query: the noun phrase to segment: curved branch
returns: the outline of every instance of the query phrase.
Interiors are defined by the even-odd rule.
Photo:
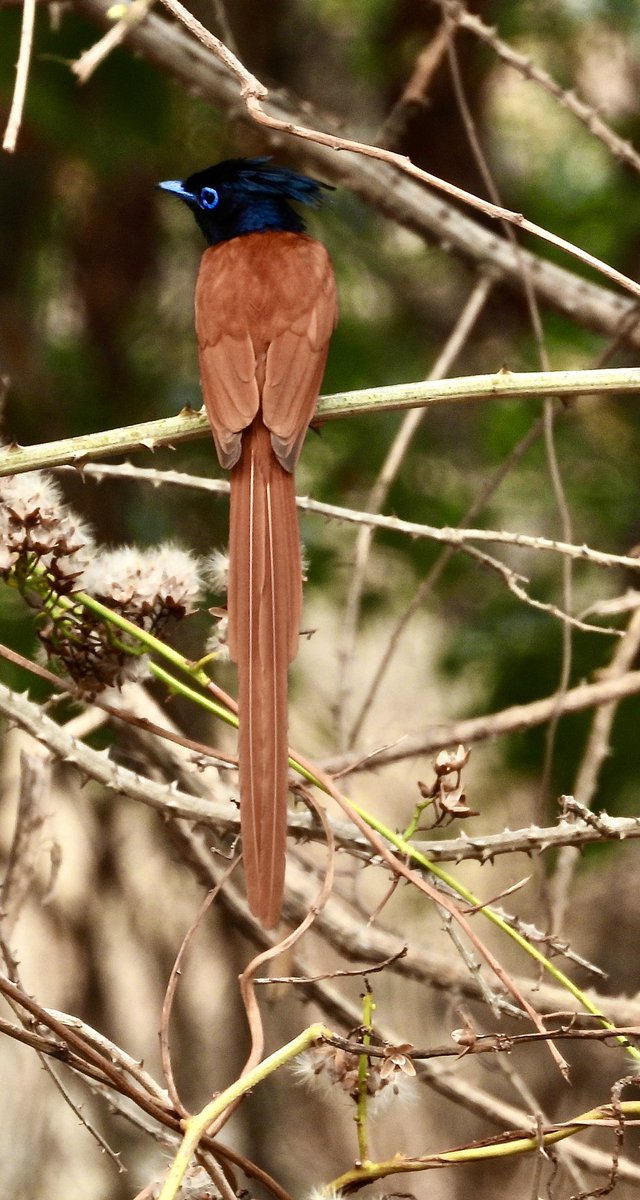
[[[384,162],[343,151],[338,152],[311,140],[305,144],[305,159],[332,182],[344,184],[386,215],[472,263],[489,267],[496,277],[521,291],[521,260],[525,261],[536,292],[542,299],[584,325],[609,336],[624,336],[631,345],[640,346],[640,318],[635,301],[587,280],[528,251],[520,250],[520,258],[506,239],[467,216],[443,198]],[[142,23],[132,28],[128,36],[129,44],[186,85],[189,90],[254,126],[253,120],[240,101],[236,80],[215,56],[176,25],[152,13]],[[298,108],[279,95],[265,103],[265,112],[285,131],[299,120]],[[75,0],[75,7],[103,26],[112,25],[107,15],[112,0]],[[321,127],[338,126],[336,118],[316,121]]]

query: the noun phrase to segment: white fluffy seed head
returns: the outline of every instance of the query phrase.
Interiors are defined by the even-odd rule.
[[[316,1186],[307,1194],[306,1200],[342,1200],[342,1193],[338,1190],[331,1186],[326,1187]]]
[[[63,500],[62,493],[56,481],[45,473],[36,471],[0,478],[0,542],[4,549],[0,561],[0,571],[8,573],[21,557],[28,556],[30,564],[35,560],[53,577],[55,587],[62,592],[70,591],[94,555],[94,544],[91,530]]]
[[[212,552],[205,561],[203,568],[203,574],[206,581],[216,593],[226,594],[228,588],[229,566],[229,558],[227,550],[218,549]]]
[[[205,648],[205,653],[213,657],[219,662],[226,662],[230,661],[230,657],[228,645],[228,619],[226,615],[222,615],[217,617],[215,626],[207,640]]]
[[[138,624],[143,617],[145,627],[155,622],[146,618],[165,616],[181,617],[192,611],[202,588],[198,560],[191,553],[169,544],[143,550],[133,547],[122,547],[97,553],[84,575],[81,583],[86,591],[126,614]]]

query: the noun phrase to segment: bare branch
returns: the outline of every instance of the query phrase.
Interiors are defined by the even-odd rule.
[[[26,95],[34,32],[36,5],[36,0],[23,0],[23,11],[19,53],[12,101],[2,146],[5,151],[11,153],[15,151],[22,118]]]
[[[458,27],[468,30],[492,49],[498,58],[525,79],[537,85],[551,96],[572,115],[619,160],[626,163],[636,171],[640,171],[640,156],[630,141],[621,139],[594,108],[583,100],[572,90],[565,89],[546,71],[533,61],[531,57],[514,50],[512,46],[499,36],[495,28],[488,25],[477,14],[469,12],[462,0],[431,0],[448,13]]]
[[[0,684],[0,711],[10,723],[17,724],[43,744],[62,761],[75,766],[79,771],[117,793],[121,793],[164,814],[187,819],[223,830],[238,830],[239,819],[236,807],[210,798],[205,801],[180,791],[175,785],[166,786],[145,778],[112,761],[106,752],[98,752],[78,741],[27,698]],[[441,725],[426,734],[404,738],[397,745],[371,752],[365,759],[360,755],[345,755],[324,764],[324,773],[377,769],[386,764],[427,754],[462,742],[468,744],[528,728],[547,720],[558,699],[552,696],[543,700],[445,726]],[[620,678],[582,685],[568,691],[562,699],[563,712],[577,712],[614,700],[638,694],[640,690],[640,671],[633,671]],[[302,814],[290,814],[288,828],[293,835],[299,830],[307,838],[313,831],[313,822]],[[538,830],[540,849],[548,841],[569,842],[572,838],[551,834]],[[633,823],[611,827],[614,838],[630,836]],[[516,847],[525,850],[537,848],[534,844]],[[483,856],[492,857],[490,851]]]
[[[163,4],[193,33],[204,46],[216,55],[240,82],[242,95],[249,113],[258,124],[335,150],[368,157],[396,168],[411,177],[475,209],[491,218],[507,222],[544,240],[597,271],[640,299],[640,285],[595,256],[561,237],[527,219],[524,215],[487,201],[416,166],[405,156],[386,149],[305,126],[278,117],[264,110],[263,103],[268,97],[268,89],[247,70],[240,61],[177,0],[162,0]]]
[[[555,695],[523,705],[517,705],[489,715],[465,719],[449,725],[437,725],[423,734],[407,736],[392,746],[377,751],[373,750],[363,758],[362,752],[333,757],[323,765],[325,770],[335,774],[341,773],[350,768],[354,771],[377,769],[384,765],[410,757],[416,757],[461,743],[466,745],[530,728],[548,721],[558,706],[561,714],[575,713],[614,700],[633,696],[640,692],[640,671],[632,671],[618,679],[579,685],[569,690],[560,698]]]
[[[349,591],[347,597],[338,654],[339,677],[336,709],[340,734],[340,748],[345,751],[351,743],[346,724],[351,675],[362,594],[373,538],[374,525],[364,522],[356,541]],[[403,460],[424,416],[424,409],[414,409],[407,414],[390,447],[366,503],[367,512],[378,513],[385,504],[390,488],[400,469]],[[478,280],[429,376],[429,381],[442,379],[447,374],[470,333],[490,294],[492,283],[487,275]]]
[[[443,199],[384,163],[344,152],[338,154],[332,149],[311,141],[305,143],[307,159],[332,182],[344,182],[372,205],[417,232],[447,245],[448,249],[477,264],[488,265],[496,278],[500,278],[521,289],[520,267],[508,241],[475,222]],[[238,107],[238,88],[233,76],[214,57],[187,33],[160,17],[152,14],[129,34],[131,45],[151,58],[196,93],[249,121],[249,115]],[[526,251],[522,251],[538,296],[588,327],[613,336],[623,335],[630,345],[640,345],[640,326],[635,303]],[[265,108],[278,118],[279,127],[285,131],[299,118],[299,112],[280,97],[270,99]],[[75,0],[76,6],[93,19],[111,25],[106,16],[111,0]]]

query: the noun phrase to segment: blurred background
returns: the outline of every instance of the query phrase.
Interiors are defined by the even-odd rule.
[[[203,243],[188,211],[153,189],[157,180],[181,177],[222,158],[265,153],[335,183],[339,177],[311,162],[305,145],[246,123],[237,100],[215,103],[193,93],[180,73],[151,60],[134,33],[81,86],[70,67],[110,24],[97,0],[39,2],[25,110],[16,151],[0,159],[0,361],[3,440],[39,443],[166,416],[201,404],[193,323],[193,288]],[[640,11],[621,0],[497,0],[473,5],[480,23],[447,28],[441,4],[408,0],[192,0],[191,8],[304,123],[390,147],[430,172],[484,197],[488,183],[472,143],[476,140],[503,203],[637,279],[640,269],[637,172],[551,93],[506,60],[529,61],[583,101],[621,140],[640,145]],[[359,595],[353,594],[357,528],[306,514],[301,525],[309,562],[304,618],[311,631],[292,673],[292,743],[322,761],[344,751],[358,755],[437,725],[549,696],[560,684],[596,679],[612,660],[614,638],[573,630],[570,651],[560,621],[515,599],[499,577],[458,553],[424,586],[442,555],[438,544],[383,532],[374,537]],[[48,799],[38,883],[11,937],[24,985],[45,1005],[77,1014],[137,1057],[160,1079],[156,1031],[167,975],[203,888],[156,816],[60,767]],[[640,541],[640,412],[634,397],[604,397],[567,403],[556,415],[555,452],[571,521],[570,538],[552,484],[540,399],[430,409],[402,457],[383,511],[430,525],[456,525],[477,504],[471,524],[558,537],[625,555]],[[374,203],[353,177],[309,223],[334,258],[342,307],[323,386],[324,393],[424,379],[431,372],[479,280],[477,264],[442,240],[422,238],[389,195]],[[128,1173],[120,1175],[54,1090],[31,1051],[4,1038],[0,1058],[6,1096],[0,1198],[126,1200],[160,1174],[169,1153],[72,1081],[75,1098],[120,1154]],[[217,906],[201,931],[178,993],[171,1044],[184,1100],[193,1108],[235,1077],[245,1059],[246,1035],[235,982],[250,948],[231,916]],[[465,777],[474,834],[554,822],[558,795],[574,791],[594,718],[590,712],[561,719],[552,742],[546,725],[477,746]],[[348,1100],[310,1097],[283,1072],[238,1114],[228,1137],[298,1196],[346,1169],[358,1154]],[[227,502],[186,490],[152,489],[147,483],[67,475],[64,493],[105,545],[174,541],[204,556],[226,541]],[[575,872],[558,932],[608,972],[607,995],[635,995],[640,985],[634,843],[585,852]],[[571,1095],[542,1051],[526,1051],[509,1068],[464,1060],[446,1070],[499,1100],[557,1120],[608,1099],[611,1082],[631,1069],[622,1052],[580,1048],[573,1053]],[[307,438],[298,492],[362,511],[404,417],[389,413],[328,423]],[[390,1106],[374,1128],[375,1154],[424,1153],[492,1134],[511,1123],[510,1115],[415,1083],[407,1109]],[[496,280],[446,374],[539,370],[542,356],[522,286]],[[421,1046],[441,1042],[459,1023],[460,986],[438,988],[388,972],[374,983],[380,1025]],[[638,344],[543,302],[541,345],[552,370],[635,365]],[[617,816],[638,812],[638,700],[621,703],[590,803]],[[458,874],[487,900],[527,874],[532,880],[510,905],[542,929],[550,928],[552,855],[529,864],[520,856],[492,868],[462,863]],[[350,792],[394,827],[405,827],[431,768],[428,755],[357,780]],[[530,1195],[535,1169],[530,1162],[413,1176],[403,1192],[436,1200],[509,1187],[515,1197]],[[439,918],[407,894],[396,894],[375,924],[455,960]],[[560,558],[503,550],[503,561],[529,575],[536,599],[562,606],[567,594]],[[0,0],[0,127],[9,113],[22,21],[21,3]],[[2,749],[1,855],[6,859],[14,825],[24,735],[7,730]],[[576,565],[572,609],[577,614],[623,594],[634,578]],[[29,657],[37,653],[32,617],[11,588],[0,589],[0,640]],[[268,1009],[270,1048],[292,1036],[318,1011],[285,987]],[[352,912],[363,923],[385,895],[386,879],[357,878],[346,856],[338,859],[340,885]],[[219,473],[212,445],[203,440],[134,461],[205,476]],[[564,1197],[605,1183],[602,1162],[544,1169],[551,1195]],[[225,738],[205,717],[173,703],[170,715],[192,736],[218,744]],[[205,605],[180,634],[182,650],[197,659],[211,624]],[[381,686],[363,710],[382,653],[421,587]],[[318,933],[308,952],[316,971],[343,963],[346,953]],[[1,681],[44,701],[48,687],[2,661]],[[520,244],[581,278],[581,266],[531,238]],[[511,453],[528,437],[527,446],[486,501],[479,499]],[[531,974],[526,962],[498,939],[490,943],[514,971]],[[61,871],[44,907],[51,847],[60,847]],[[615,1184],[620,1197],[638,1192],[640,1165]],[[362,980],[335,983],[357,1010]],[[90,744],[115,748],[115,731],[101,727]],[[475,1003],[481,1027],[496,1027],[491,1011]],[[233,673],[223,665],[215,678],[233,690]],[[470,214],[480,229],[505,234],[482,216]],[[120,753],[139,766],[141,751],[125,744]]]

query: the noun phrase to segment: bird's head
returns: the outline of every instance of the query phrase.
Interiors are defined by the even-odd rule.
[[[229,159],[195,173],[183,180],[167,180],[156,185],[161,189],[176,195],[190,207],[208,242],[212,245],[245,234],[272,230],[302,232],[305,227],[303,219],[291,205],[291,201],[317,207],[323,202],[323,190],[331,190],[330,186],[286,168],[273,165],[268,157],[249,159]]]

